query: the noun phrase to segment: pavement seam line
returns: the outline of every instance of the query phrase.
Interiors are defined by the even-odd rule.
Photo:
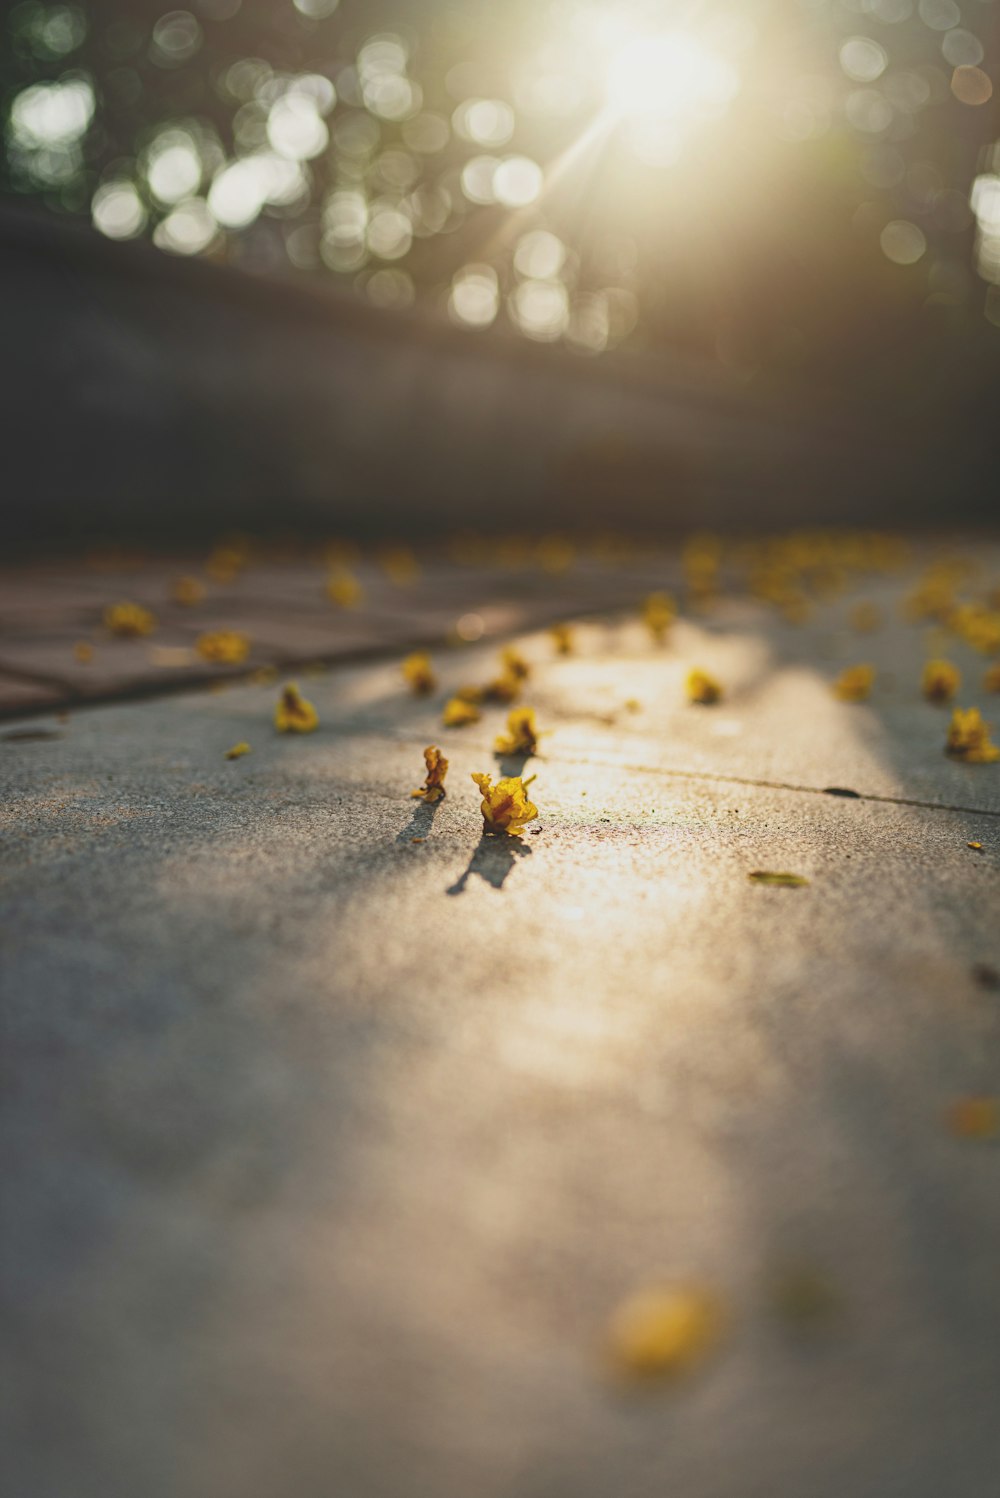
[[[542,763],[572,765],[587,768],[617,769],[635,773],[709,782],[814,795],[831,796],[835,799],[855,800],[1000,819],[1000,811],[962,805],[857,791],[845,797],[841,788],[816,787],[785,782],[723,774],[719,772],[690,770],[630,763],[598,758],[580,758],[572,756],[547,756],[542,757]],[[398,742],[416,745],[419,741],[409,736],[392,734]],[[493,755],[493,750],[477,744],[484,754]]]

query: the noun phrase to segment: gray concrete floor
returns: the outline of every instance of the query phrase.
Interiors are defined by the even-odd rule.
[[[441,695],[422,703],[402,693],[396,658],[302,680],[323,721],[312,737],[278,737],[269,723],[275,686],[245,686],[25,720],[0,737],[4,856],[6,1491],[20,1498],[608,1498],[984,1498],[1000,1484],[1000,1156],[997,1143],[955,1138],[944,1121],[955,1098],[1000,1092],[1000,865],[1000,767],[949,763],[941,753],[948,715],[919,699],[923,631],[893,624],[870,638],[849,633],[842,602],[797,632],[749,604],[731,602],[654,649],[636,625],[611,619],[581,628],[578,656],[557,661],[544,635],[519,641],[537,666],[525,695],[550,733],[530,766],[540,817],[519,845],[482,842],[472,770],[496,770],[491,748],[504,711],[452,733],[438,727]],[[717,1352],[686,1380],[635,1392],[609,1377],[601,1345],[619,1299],[662,1277],[708,1285],[725,1303],[728,1324]],[[836,1306],[825,1323],[793,1326],[775,1310],[774,1289],[802,1269],[829,1281]],[[432,740],[450,756],[449,797],[433,812],[408,799]],[[828,679],[859,658],[883,668],[871,705],[836,703]],[[445,687],[491,674],[493,644],[440,655]],[[688,707],[681,686],[691,664],[717,672],[728,692],[717,709]],[[806,889],[755,887],[746,877],[758,867],[805,874]],[[245,738],[253,753],[227,763],[224,750]]]

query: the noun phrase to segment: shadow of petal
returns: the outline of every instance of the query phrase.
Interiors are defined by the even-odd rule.
[[[410,822],[402,829],[395,840],[397,844],[403,844],[411,842],[415,837],[426,837],[430,832],[438,809],[441,804],[441,800],[431,803],[421,800],[417,800]]]
[[[484,833],[472,854],[468,866],[460,877],[446,892],[451,896],[463,893],[471,876],[476,874],[495,889],[500,890],[518,859],[531,856],[532,850],[520,838],[503,834],[490,834]]]

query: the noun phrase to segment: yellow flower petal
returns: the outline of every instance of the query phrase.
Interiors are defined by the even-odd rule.
[[[521,653],[513,647],[506,647],[501,653],[502,675],[515,678],[520,681],[526,680],[531,674],[530,665]]]
[[[203,659],[219,664],[239,664],[246,660],[250,650],[250,639],[239,631],[219,630],[202,633],[196,641],[196,650]]]
[[[423,652],[416,652],[407,657],[401,666],[403,677],[415,695],[425,695],[433,691],[436,685],[436,680],[429,655]]]
[[[174,602],[186,607],[194,606],[203,601],[206,594],[205,585],[197,578],[190,576],[182,576],[175,579],[171,586],[171,596]]]
[[[514,708],[509,714],[507,722],[508,730],[507,734],[498,736],[495,743],[497,753],[507,755],[534,755],[537,751],[538,732],[535,720],[534,710],[529,707]]]
[[[442,724],[447,727],[460,727],[479,721],[481,717],[480,711],[476,704],[464,698],[456,696],[450,699],[445,705],[442,716]]]
[[[947,702],[954,696],[961,684],[961,674],[956,666],[943,659],[934,659],[927,661],[922,671],[921,684],[922,693],[927,700],[935,702]]]
[[[338,607],[346,609],[355,607],[361,602],[363,595],[362,585],[353,574],[345,569],[338,569],[331,573],[326,586],[326,597]]]
[[[676,618],[676,604],[671,595],[663,592],[655,592],[647,597],[642,607],[642,619],[656,643],[662,643],[666,636],[668,630]]]
[[[425,784],[411,792],[411,797],[421,799],[428,803],[433,803],[443,798],[446,793],[444,782],[448,771],[449,763],[438,746],[427,746],[424,752],[426,773]]]
[[[296,683],[288,683],[283,689],[275,709],[274,720],[276,729],[281,732],[307,733],[315,730],[319,722],[318,715],[314,705],[302,696]]]
[[[718,702],[722,696],[722,687],[718,681],[702,670],[694,669],[689,672],[686,681],[686,690],[689,701],[695,704],[704,705],[712,705]]]
[[[876,676],[875,668],[868,664],[859,664],[845,669],[836,680],[833,687],[834,694],[843,702],[861,702],[867,700],[870,695]]]
[[[153,632],[157,626],[156,618],[151,612],[142,606],[130,601],[124,601],[110,606],[104,610],[103,619],[105,626],[113,635],[124,638],[147,636]]]
[[[537,807],[527,799],[526,790],[535,777],[524,780],[520,777],[504,777],[494,785],[489,774],[473,773],[472,778],[482,793],[481,809],[484,822],[484,831],[519,836],[524,826],[538,816]]]
[[[990,739],[990,725],[984,721],[978,708],[973,707],[965,710],[958,708],[954,709],[945,748],[948,754],[967,763],[985,764],[1000,761],[1000,748]]]
[[[379,563],[389,580],[396,586],[403,586],[412,582],[420,575],[420,565],[412,551],[405,547],[390,547],[381,552],[378,559]]]
[[[709,1354],[719,1341],[724,1323],[722,1308],[716,1297],[700,1287],[646,1289],[631,1296],[621,1304],[612,1317],[609,1329],[609,1350],[614,1363],[620,1371],[637,1378],[666,1378],[687,1372]]]
[[[484,689],[483,695],[491,701],[504,702],[513,702],[521,692],[523,678],[511,672],[505,671]]]

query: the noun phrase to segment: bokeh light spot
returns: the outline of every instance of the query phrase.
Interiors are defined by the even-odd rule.
[[[915,264],[925,253],[927,246],[925,235],[918,226],[907,220],[891,220],[883,229],[880,236],[881,248],[886,257],[894,263],[903,266]]]
[[[491,266],[483,264],[470,264],[458,272],[454,278],[448,304],[452,320],[470,327],[481,329],[489,326],[495,321],[499,307],[499,290],[496,272]]]
[[[951,91],[958,101],[968,106],[977,107],[989,102],[993,93],[992,81],[986,73],[977,67],[967,66],[955,67],[951,81]]]
[[[540,196],[543,185],[543,174],[537,163],[524,156],[511,156],[501,161],[494,174],[492,188],[497,201],[510,208],[524,207],[534,202]]]
[[[112,182],[101,185],[94,194],[91,207],[93,224],[106,237],[122,240],[136,237],[144,228],[147,215],[141,197],[133,184],[128,182]]]

